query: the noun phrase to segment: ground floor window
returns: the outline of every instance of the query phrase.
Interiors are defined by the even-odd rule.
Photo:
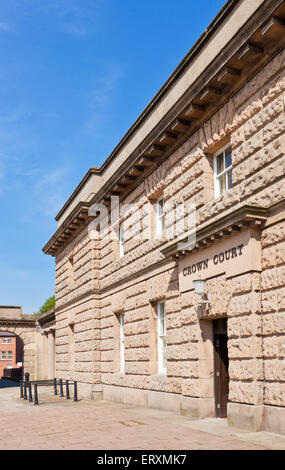
[[[124,315],[120,315],[119,317],[120,327],[120,372],[124,372],[125,370],[125,343],[124,324]]]
[[[158,339],[157,343],[158,347],[158,373],[165,375],[167,371],[166,350],[166,312],[165,303],[160,303],[157,305],[158,327]]]

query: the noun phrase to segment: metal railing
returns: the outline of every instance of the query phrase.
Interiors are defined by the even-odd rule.
[[[34,402],[34,405],[39,405],[38,392],[38,387],[43,386],[53,386],[53,391],[54,395],[58,395],[60,397],[64,397],[64,386],[65,388],[65,398],[69,400],[70,398],[70,386],[73,386],[73,401],[75,402],[79,401],[78,398],[77,385],[77,381],[73,381],[61,379],[54,378],[54,379],[41,380],[29,381],[29,373],[25,373],[25,380],[20,380],[20,398],[23,398],[25,400],[29,400],[29,402]],[[32,386],[34,389],[34,394],[32,391]],[[58,391],[58,386],[59,388],[59,394]]]

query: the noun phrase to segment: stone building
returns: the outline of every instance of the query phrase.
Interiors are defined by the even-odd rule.
[[[191,417],[228,417],[228,423],[254,430],[264,429],[285,433],[285,158],[285,0],[229,0],[100,168],[91,168],[56,217],[58,228],[44,248],[44,252],[56,258],[56,298],[55,321],[56,376],[78,380],[80,394],[95,399],[101,398],[180,412]]]
[[[0,379],[3,374],[3,369],[9,366],[17,367],[21,366],[22,370],[22,377],[28,371],[31,380],[51,379],[55,377],[55,314],[54,310],[36,316],[22,313],[22,308],[18,306],[0,306]]]
[[[35,374],[36,352],[35,348],[36,340],[35,329],[36,325],[36,321],[33,315],[23,314],[21,306],[0,306],[0,336],[15,338],[15,351],[12,350],[12,356],[14,360],[12,364],[14,367],[22,365],[22,372],[29,372],[31,379],[35,379]],[[7,350],[6,357],[8,360],[8,352],[11,351],[10,346],[6,341],[5,349]]]

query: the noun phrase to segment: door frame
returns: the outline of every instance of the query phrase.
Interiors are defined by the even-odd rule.
[[[227,318],[213,320],[213,337],[214,359],[214,385],[215,407],[215,411],[216,417],[221,418],[227,417],[227,409],[229,386],[229,378],[228,369],[229,363],[227,343],[228,342],[227,329]]]

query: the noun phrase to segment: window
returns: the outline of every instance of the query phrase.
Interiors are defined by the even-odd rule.
[[[160,303],[157,305],[158,327],[158,343],[157,341],[158,349],[158,374],[166,374],[167,367],[166,366],[166,318],[165,303]]]
[[[67,265],[68,281],[69,287],[72,288],[74,287],[74,254],[72,253],[70,253],[67,259]]]
[[[125,368],[125,347],[124,340],[125,342],[124,327],[124,315],[120,315],[119,319],[120,325],[120,372],[124,372]]]
[[[123,257],[124,255],[124,232],[123,227],[120,227],[119,234],[120,251],[120,257]]]
[[[231,147],[227,147],[214,156],[214,162],[215,184],[215,197],[218,197],[226,191],[233,187],[232,180],[232,160]]]
[[[12,339],[10,338],[3,338],[2,340],[2,344],[11,344],[12,343]]]
[[[156,201],[156,236],[157,238],[161,238],[162,237],[165,226],[165,213],[164,215],[165,209],[165,202],[163,198],[160,199]]]
[[[12,351],[8,351],[7,354],[7,360],[12,360]]]
[[[6,351],[1,351],[1,360],[6,360]]]

